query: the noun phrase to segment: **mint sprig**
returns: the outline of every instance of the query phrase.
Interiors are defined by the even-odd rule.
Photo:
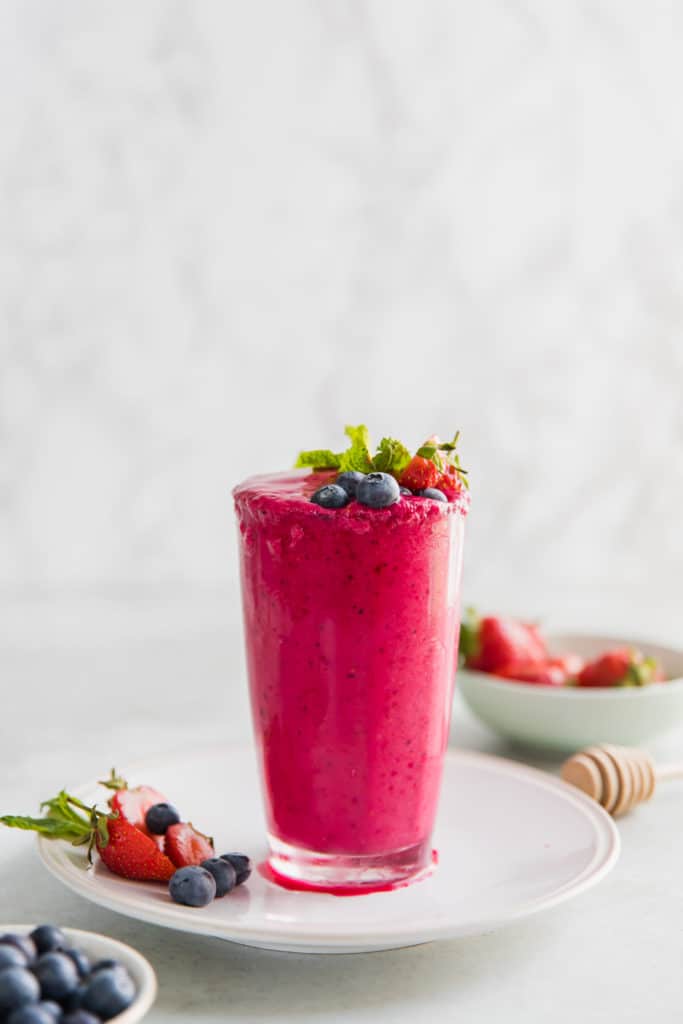
[[[382,438],[373,456],[368,429],[365,425],[346,426],[345,432],[351,443],[344,452],[336,453],[328,449],[301,451],[295,464],[295,468],[311,468],[316,470],[359,471],[365,473],[373,471],[389,473],[398,477],[412,459],[411,453],[400,441],[387,437]],[[450,442],[428,442],[417,450],[416,455],[434,462],[442,473],[450,466],[462,484],[468,488],[467,471],[461,467],[457,448],[460,434],[459,430]]]
[[[62,790],[56,797],[41,804],[41,809],[46,809],[47,813],[42,817],[6,815],[0,817],[0,823],[8,827],[34,831],[50,839],[60,839],[68,841],[75,846],[88,845],[88,858],[92,863],[92,850],[96,843],[101,848],[107,845],[109,840],[108,821],[116,815],[107,815],[97,810],[96,806],[89,806]]]

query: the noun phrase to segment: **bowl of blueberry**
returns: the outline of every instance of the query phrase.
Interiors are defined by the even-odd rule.
[[[44,925],[0,925],[0,1023],[5,1024],[97,1024],[112,1020],[119,1024],[133,1024],[145,1016],[155,1000],[157,989],[156,975],[149,962],[131,947],[100,934]]]

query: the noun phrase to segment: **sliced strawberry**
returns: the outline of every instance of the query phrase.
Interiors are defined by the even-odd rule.
[[[500,669],[513,663],[545,662],[548,658],[545,642],[536,626],[516,620],[490,616],[479,619],[470,611],[461,629],[461,649],[468,667],[487,672],[496,672]]]
[[[551,686],[561,686],[566,683],[568,677],[565,668],[553,660],[542,662],[514,662],[496,669],[495,675],[514,681],[518,681],[533,684]]]
[[[123,789],[116,791],[109,801],[112,811],[117,812],[127,821],[145,833],[149,835],[145,822],[146,812],[157,803],[167,802],[167,798],[160,792],[149,786],[142,785],[131,789]]]
[[[399,476],[399,484],[411,490],[416,491],[435,486],[441,474],[434,462],[429,459],[415,455]]]
[[[146,826],[145,818],[148,810],[157,803],[167,802],[166,796],[152,787],[144,785],[129,788],[127,781],[121,777],[112,769],[109,779],[101,781],[101,785],[114,791],[114,795],[109,799],[109,805],[113,812],[117,813],[131,824],[138,828],[156,841],[159,837],[153,837]]]
[[[212,839],[199,832],[189,823],[182,822],[171,826],[166,830],[164,846],[165,852],[176,867],[181,867],[201,864],[205,860],[213,857],[215,853]]]
[[[561,667],[565,672],[567,680],[576,678],[582,670],[585,663],[583,658],[579,655],[575,653],[569,653],[564,655],[551,658],[550,663]]]
[[[108,840],[106,844],[98,833],[96,843],[101,859],[110,871],[127,879],[151,881],[168,881],[176,870],[174,863],[157,847],[156,843],[139,829],[124,818],[109,818],[107,823],[108,829]]]

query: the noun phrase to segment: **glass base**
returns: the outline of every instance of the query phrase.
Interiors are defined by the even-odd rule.
[[[311,889],[332,892],[369,892],[390,889],[415,881],[432,871],[434,860],[430,840],[389,853],[364,855],[328,854],[294,846],[268,834],[270,853],[268,864],[276,879],[294,888]]]

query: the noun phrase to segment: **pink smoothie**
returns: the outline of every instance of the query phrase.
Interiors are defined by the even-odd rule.
[[[248,668],[255,731],[261,763],[269,830],[279,841],[325,854],[382,854],[429,842],[435,816],[448,730],[458,646],[460,580],[466,499],[447,504],[416,497],[403,497],[388,509],[371,509],[354,501],[341,510],[326,510],[308,500],[315,489],[334,476],[305,471],[250,478],[234,491],[241,541],[241,568]]]

